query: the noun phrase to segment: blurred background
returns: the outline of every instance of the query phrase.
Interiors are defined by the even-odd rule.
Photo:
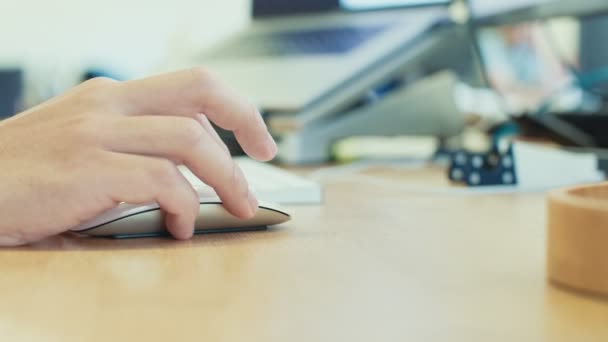
[[[123,78],[141,77],[171,68],[171,64],[193,52],[208,47],[243,27],[249,19],[250,2],[246,0],[213,1],[209,0],[141,1],[120,1],[116,0],[96,1],[63,0],[55,2],[27,0],[18,2],[6,1],[0,2],[0,68],[21,68],[24,72],[26,105],[31,105],[38,101],[77,84],[85,72],[96,69]]]
[[[608,5],[600,1],[529,0],[505,1],[492,0],[450,1],[357,0],[303,1],[242,0],[102,1],[65,0],[54,2],[26,0],[0,3],[0,117],[6,117],[59,94],[92,76],[107,76],[124,80],[191,66],[206,65],[259,105],[280,145],[280,160],[286,163],[305,164],[368,158],[434,158],[439,153],[464,149],[489,150],[500,136],[516,136],[545,139],[564,146],[601,149],[608,146],[602,134],[605,122],[608,68]],[[331,76],[321,66],[341,60],[349,69]],[[221,132],[235,154],[241,153],[228,132]],[[384,41],[374,43],[372,38],[387,33]],[[305,26],[312,16],[317,24]],[[311,77],[296,75],[298,69]]]

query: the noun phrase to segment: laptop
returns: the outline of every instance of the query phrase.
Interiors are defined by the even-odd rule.
[[[203,64],[241,93],[246,94],[265,112],[297,112],[343,86],[373,65],[381,63],[390,55],[432,28],[447,19],[446,5],[452,0],[252,0],[253,21],[246,30],[204,54],[201,59]]]

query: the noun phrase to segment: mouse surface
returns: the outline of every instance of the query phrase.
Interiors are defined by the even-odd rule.
[[[122,203],[116,207],[72,229],[73,232],[91,236],[121,238],[147,237],[168,235],[165,225],[162,212],[156,203],[144,205],[135,205]],[[220,199],[216,196],[199,195],[200,207],[195,226],[195,234],[258,230],[265,229],[269,226],[280,224],[290,220],[290,215],[276,204],[259,202],[259,208],[255,216],[251,219],[243,220],[235,217],[225,210]]]

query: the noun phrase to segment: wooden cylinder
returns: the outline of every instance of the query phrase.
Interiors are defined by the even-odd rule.
[[[596,294],[608,295],[608,183],[598,185],[584,186],[556,191],[550,194],[548,200],[548,237],[547,260],[548,276],[552,281],[571,288]]]

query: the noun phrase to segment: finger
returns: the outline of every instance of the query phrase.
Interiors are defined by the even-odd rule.
[[[172,160],[177,163],[186,165],[191,171],[205,183],[212,187],[221,199],[226,209],[234,215],[241,218],[249,218],[254,215],[258,205],[257,201],[250,191],[246,180],[242,171],[227,152],[198,122],[189,118],[156,116],[119,117],[113,124],[103,129],[106,134],[102,137],[104,146],[108,149],[117,152],[160,157]]]
[[[258,110],[250,103],[222,84],[201,67],[157,76],[144,79],[125,82],[120,85],[119,97],[124,108],[130,113],[136,115],[173,115],[193,117],[197,114],[204,113],[209,119],[222,128],[233,131],[237,139],[247,154],[259,160],[271,160],[276,154],[277,148]]]
[[[221,138],[216,130],[209,121],[207,117],[201,114],[196,114],[195,118],[208,133],[216,142],[220,148],[224,149],[230,155],[230,151],[226,145]]]
[[[124,202],[134,204],[140,204],[152,202],[157,202],[165,214],[166,226],[168,231],[177,239],[189,239],[193,234],[195,221],[199,211],[199,201],[198,196],[192,187],[173,163],[165,159],[116,153],[111,153],[108,159],[104,164],[106,169],[103,175],[103,186],[108,196],[117,203]]]

